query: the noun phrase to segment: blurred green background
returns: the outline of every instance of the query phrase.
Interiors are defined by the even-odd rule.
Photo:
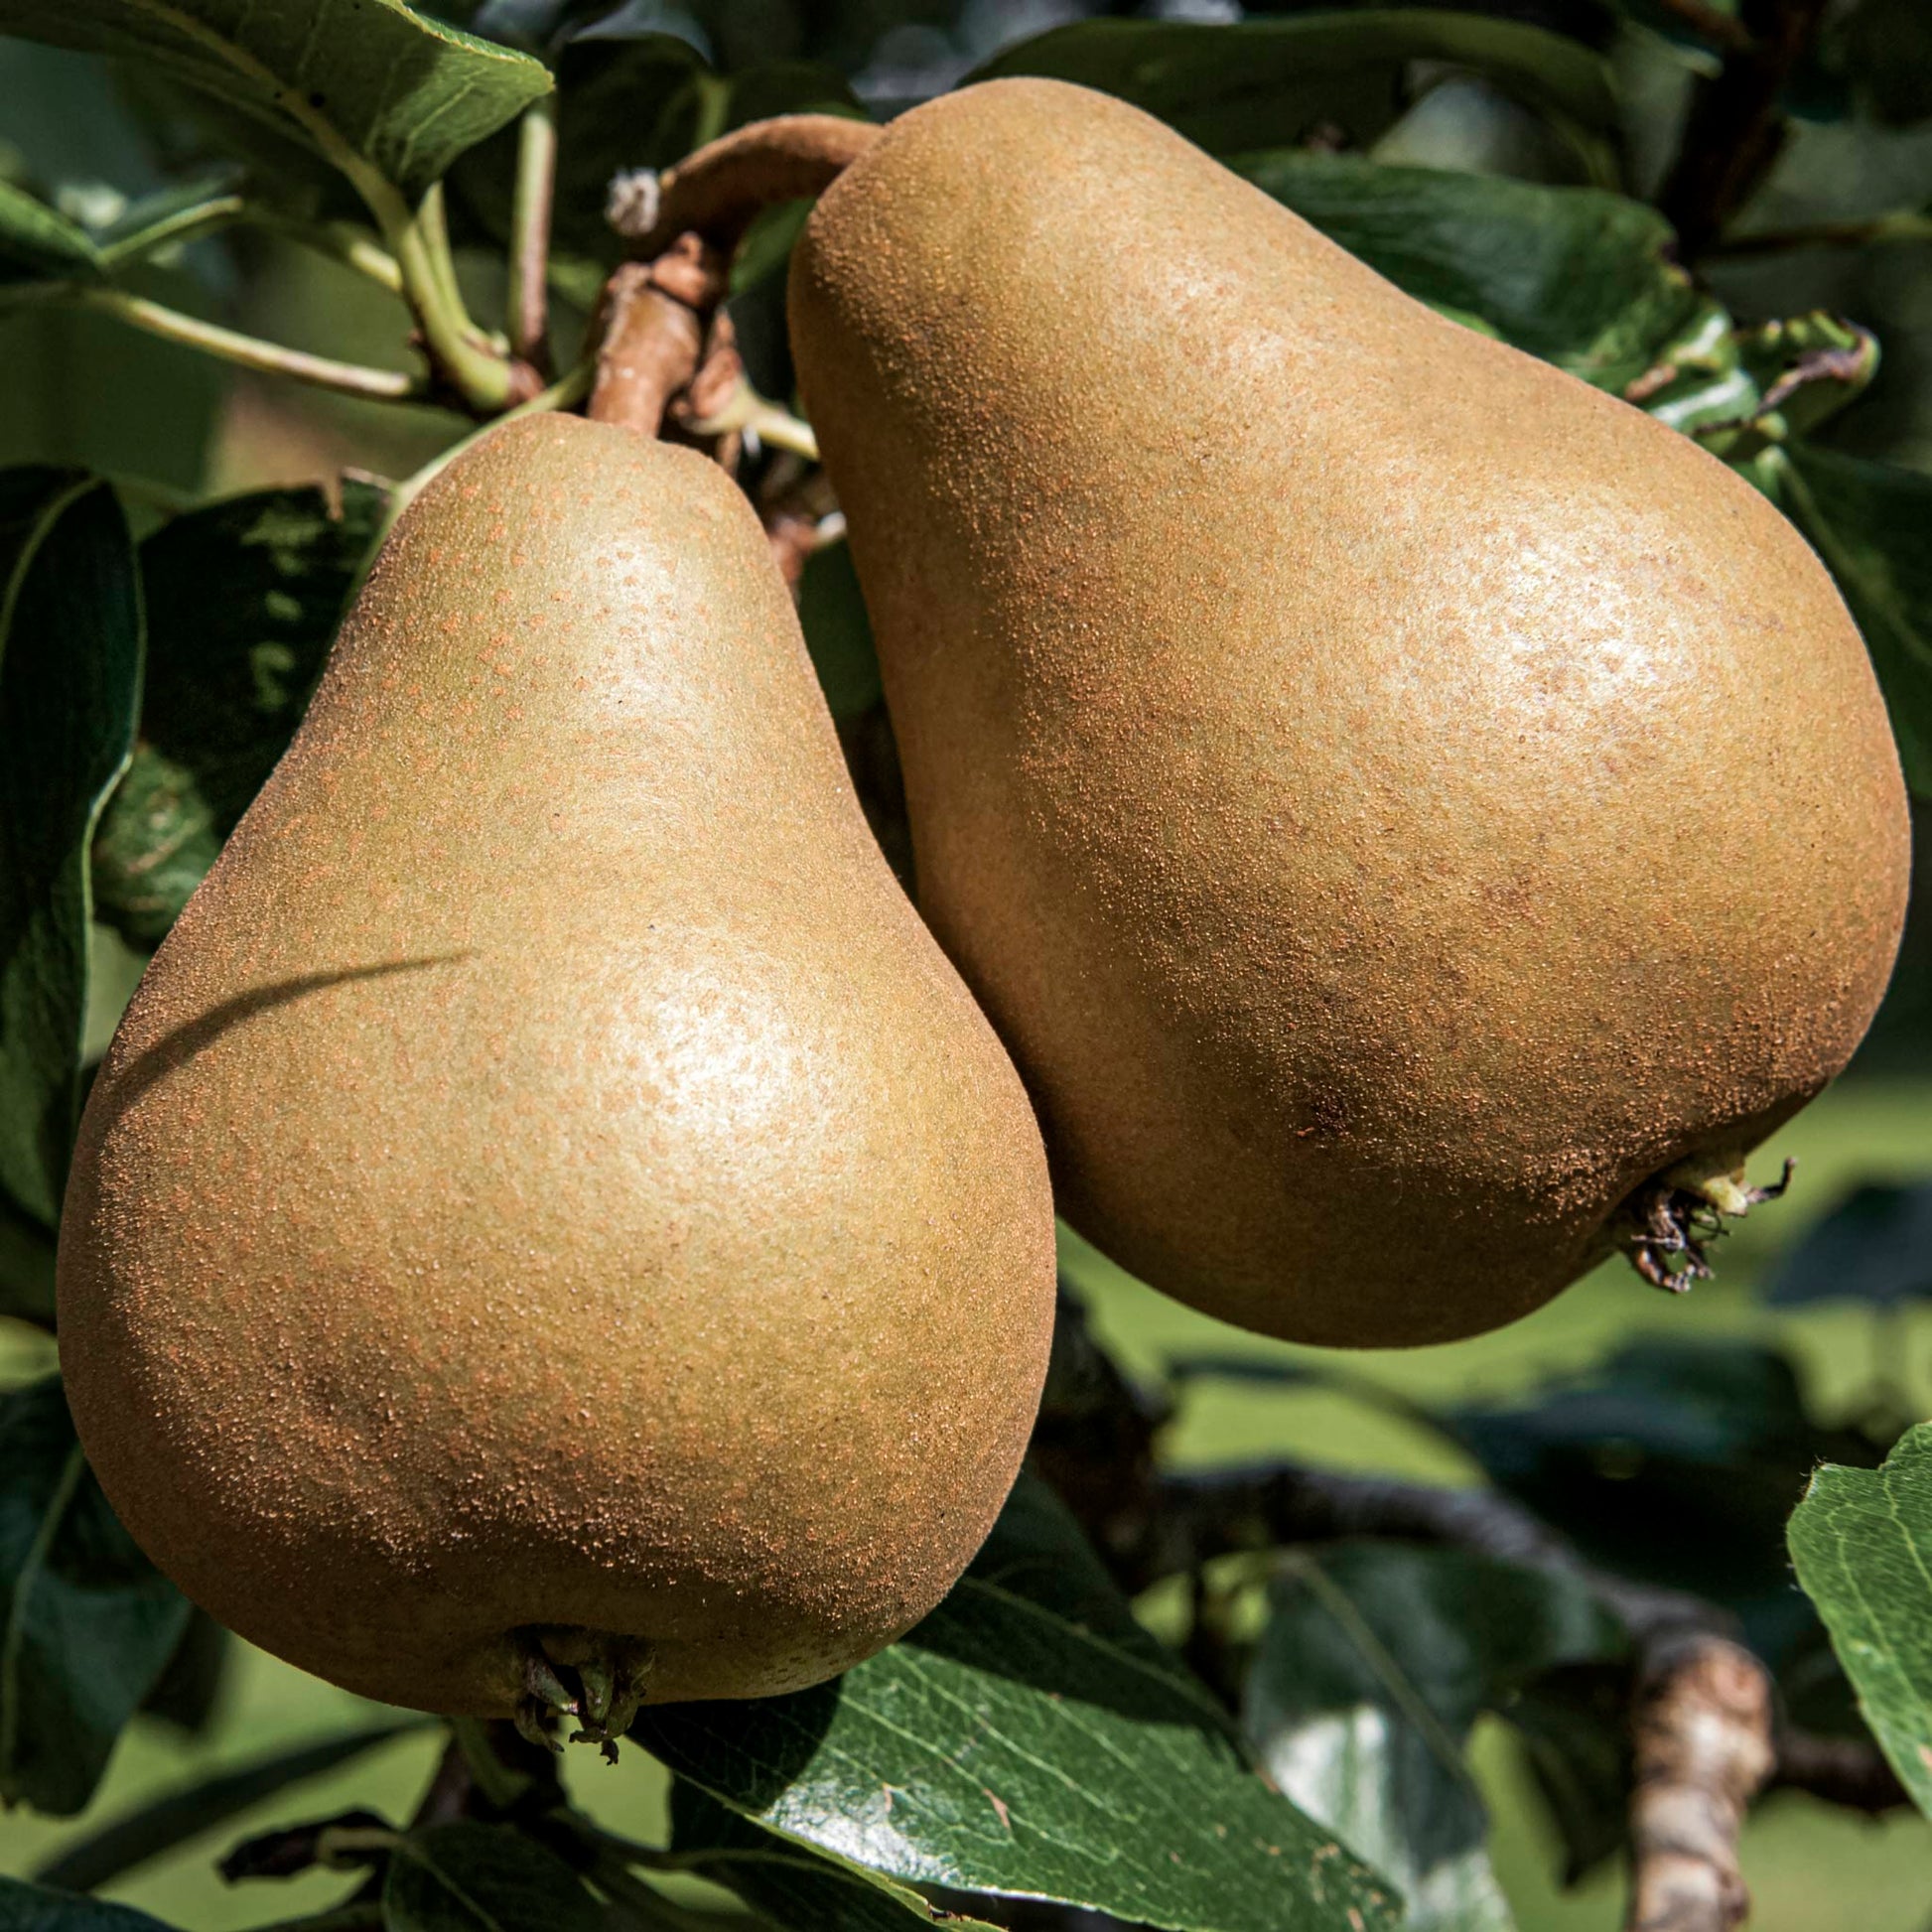
[[[1932,1319],[1845,1305],[1774,1314],[1757,1298],[1782,1253],[1856,1181],[1932,1178],[1932,916],[1921,904],[1887,1006],[1852,1072],[1765,1151],[1758,1178],[1788,1153],[1801,1161],[1791,1196],[1756,1215],[1722,1248],[1720,1279],[1679,1301],[1654,1294],[1614,1263],[1517,1326],[1469,1344],[1351,1360],[1364,1380],[1436,1403],[1505,1396],[1582,1369],[1642,1332],[1773,1338],[1800,1362],[1807,1405],[1821,1423],[1860,1416],[1878,1395],[1920,1417],[1932,1414]],[[333,480],[345,467],[406,476],[468,427],[436,409],[360,404],[230,372],[103,318],[46,310],[0,317],[0,462],[81,463],[120,480],[137,514],[266,484]],[[1832,6],[1826,50],[1864,49],[1853,80],[1839,52],[1807,73],[1791,140],[1735,232],[1826,228],[1932,199],[1932,7],[1923,0],[1867,0]],[[1087,10],[1066,0],[726,0],[721,6],[625,8],[637,23],[682,35],[723,64],[799,55],[839,66],[879,112],[945,85],[1005,44]],[[1830,447],[1932,472],[1932,247],[1923,238],[1875,246],[1813,245],[1711,259],[1707,279],[1741,322],[1830,308],[1876,331],[1885,356],[1877,381],[1819,436]],[[1876,1822],[1784,1794],[1759,1807],[1744,1840],[1759,1932],[1925,1932],[1932,1923],[1932,1825],[1904,1812]],[[173,157],[169,116],[89,60],[0,39],[0,175],[50,186],[69,212],[137,198],[166,179]],[[105,1822],[173,1786],[341,1728],[356,1701],[254,1651],[238,1651],[207,1727],[192,1736],[158,1717],[136,1721],[87,1814],[62,1823],[17,1814],[0,1821],[0,1871],[26,1874]],[[254,234],[200,243],[142,274],[169,303],[278,341],[379,365],[406,365],[406,317],[381,291],[292,245]],[[212,1861],[241,1837],[358,1804],[406,1818],[440,1746],[428,1727],[235,1819],[110,1886],[106,1892],[207,1932],[327,1905],[353,1881],[313,1872],[285,1887],[223,1886]],[[1222,1378],[1190,1383],[1167,1447],[1188,1463],[1274,1453],[1433,1480],[1474,1481],[1478,1472],[1437,1436],[1334,1389],[1269,1387]],[[1494,1856],[1524,1932],[1609,1932],[1621,1922],[1621,1872],[1613,1864],[1568,1895],[1557,1888],[1558,1847],[1506,1733],[1485,1722],[1475,1756],[1496,1820]],[[1512,100],[1481,81],[1444,73],[1375,146],[1381,159],[1562,183],[1576,165]],[[1597,16],[1623,90],[1633,187],[1655,189],[1706,55],[1674,28],[1670,6],[1569,7],[1498,6],[1515,18]],[[1225,1329],[1145,1290],[1069,1236],[1064,1271],[1121,1359],[1153,1377],[1176,1354],[1292,1360],[1304,1352]],[[636,1752],[616,1769],[572,1751],[566,1773],[583,1804],[622,1828],[649,1831],[662,1790]],[[141,961],[104,931],[92,1032],[103,1042]],[[25,1327],[0,1321],[0,1375],[9,1383],[51,1361],[51,1343]],[[1169,0],[1166,18],[1236,19],[1234,0]],[[496,308],[491,263],[467,260],[483,313]]]

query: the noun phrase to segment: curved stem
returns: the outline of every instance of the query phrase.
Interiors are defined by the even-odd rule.
[[[554,94],[536,101],[525,113],[521,121],[512,208],[506,326],[512,351],[534,367],[548,366],[547,266],[553,207],[557,147],[556,98]]]
[[[340,361],[280,345],[195,318],[120,289],[82,285],[59,285],[46,299],[60,299],[112,316],[148,333],[256,371],[281,375],[336,392],[381,400],[409,400],[424,396],[428,387],[420,376]]]
[[[750,124],[696,151],[659,178],[656,209],[645,231],[633,239],[632,255],[643,260],[657,255],[683,232],[695,231],[728,253],[759,213],[782,202],[818,197],[883,131],[875,124],[839,116],[806,114],[779,117]]]
[[[723,408],[707,417],[692,421],[688,426],[692,434],[702,437],[722,436],[733,432],[750,433],[773,448],[796,454],[809,462],[819,462],[819,448],[811,426],[760,395],[748,381],[742,380]]]
[[[369,208],[398,265],[403,291],[418,319],[431,362],[472,408],[486,412],[500,409],[510,400],[515,377],[507,359],[478,345],[460,302],[452,303],[453,274],[444,280],[433,233],[410,208],[401,190],[350,142],[319,106],[237,43],[171,0],[145,0],[151,14],[245,81],[276,109],[296,124],[321,154],[348,180]]]

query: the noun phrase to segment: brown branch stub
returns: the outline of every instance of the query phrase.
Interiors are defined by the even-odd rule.
[[[1769,1788],[1798,1790],[1829,1803],[1863,1811],[1874,1817],[1912,1803],[1911,1797],[1878,1747],[1867,1737],[1829,1735],[1786,1726],[1777,1734],[1777,1765]]]
[[[1764,1666],[1747,1650],[1729,1639],[1700,1631],[1651,1649],[1633,1711],[1634,1780],[1630,1806],[1631,1875],[1627,1932],[1729,1932],[1744,1922],[1750,1901],[1738,1864],[1738,1836],[1745,1811],[1772,1772],[1775,1759],[1771,1736],[1772,1689]]]
[[[684,233],[655,260],[621,263],[605,285],[597,324],[600,344],[595,381],[587,412],[593,420],[623,425],[655,437],[671,403],[698,372],[712,315],[727,290],[726,259],[693,233]]]
[[[728,255],[759,213],[783,202],[817,197],[882,131],[873,123],[832,115],[800,114],[752,123],[705,146],[657,178],[653,220],[632,238],[631,255],[645,260],[660,254],[673,239],[694,230]]]

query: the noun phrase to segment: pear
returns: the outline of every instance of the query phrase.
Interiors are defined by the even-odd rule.
[[[903,761],[921,908],[1013,1051],[1042,1119],[1061,1212],[1121,1265],[1206,1311],[1267,1334],[1340,1346],[1443,1342],[1524,1315],[1620,1244],[1671,1287],[1701,1268],[1700,1229],[1750,1200],[1742,1159],[1844,1066],[1879,1000],[1899,938],[1909,854],[1901,773],[1865,652],[1824,569],[1771,505],[1720,463],[1639,411],[1422,307],[1169,130],[1130,106],[1063,83],[1015,79],[972,86],[902,115],[824,194],[794,254],[788,303],[799,383],[844,510]]]
[[[617,427],[549,416],[500,427],[452,463],[401,517],[348,619],[300,733],[147,972],[89,1096],[58,1259],[62,1357],[80,1440],[129,1531],[191,1597],[250,1641],[358,1694],[434,1712],[547,1720],[573,1710],[592,1738],[616,1734],[638,1703],[782,1693],[833,1676],[902,1633],[946,1592],[982,1542],[1019,1468],[1042,1381],[1053,1308],[1053,1228],[1043,1149],[1013,1066],[867,834],[784,589],[752,509],[715,465]]]

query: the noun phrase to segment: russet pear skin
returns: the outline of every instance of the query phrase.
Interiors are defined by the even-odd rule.
[[[1623,402],[1426,309],[1158,122],[1126,104],[1058,82],[1015,79],[974,85],[903,114],[823,196],[793,256],[789,303],[799,383],[848,523],[904,767],[921,908],[1013,1051],[1042,1119],[1062,1213],[1122,1265],[1208,1312],[1271,1335],[1341,1346],[1434,1343],[1495,1327],[1536,1308],[1612,1249],[1621,1204],[1677,1163],[1728,1171],[1843,1067],[1880,1000],[1901,930],[1909,847],[1901,773],[1865,651],[1823,567],[1771,504],[1710,455]]]
[[[862,820],[787,599],[753,511],[715,464],[616,427],[546,416],[499,428],[448,466],[401,518],[348,621],[299,735],[146,974],[88,1100],[60,1248],[60,1333],[69,1395],[86,1451],[130,1532],[188,1594],[248,1640],[362,1695],[442,1713],[507,1717],[527,1695],[533,1642],[564,1666],[615,1642],[652,1702],[775,1694],[828,1678],[892,1641],[941,1598],[981,1544],[1019,1468],[1042,1381],[1053,1309],[1053,1232],[1044,1157],[1021,1084],[990,1029],[892,878]]]

